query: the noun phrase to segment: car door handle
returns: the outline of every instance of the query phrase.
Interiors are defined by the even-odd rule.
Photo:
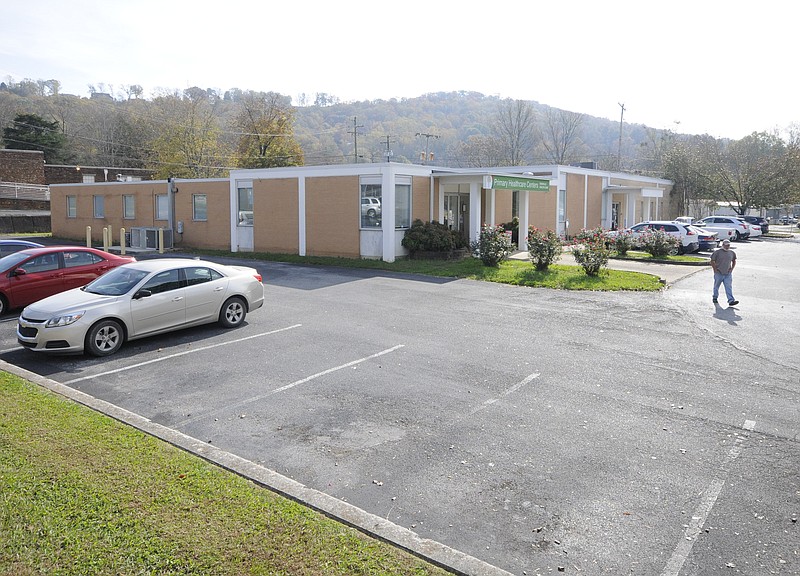
[[[182,300],[183,298],[182,296],[178,296],[173,299],[173,302],[176,302]]]
[[[218,287],[214,288],[214,291],[217,292],[224,290],[224,287]]]

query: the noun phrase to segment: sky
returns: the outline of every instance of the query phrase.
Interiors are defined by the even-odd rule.
[[[90,84],[123,95],[123,86],[141,85],[145,96],[192,87],[270,91],[290,96],[296,104],[301,94],[325,93],[345,101],[412,98],[434,92],[470,91],[503,98],[530,100],[565,110],[677,132],[739,139],[755,131],[783,131],[800,121],[797,26],[800,4],[784,1],[678,0],[656,3],[639,0],[594,0],[457,2],[448,0],[407,0],[396,2],[308,0],[282,1],[228,0],[216,3],[180,0],[1,0],[0,5],[0,80],[60,80],[62,92],[88,97]]]

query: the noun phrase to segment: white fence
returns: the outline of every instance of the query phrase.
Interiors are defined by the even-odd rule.
[[[0,198],[9,198],[31,200],[37,200],[50,201],[50,194],[49,187],[41,185],[4,182],[0,182]]]

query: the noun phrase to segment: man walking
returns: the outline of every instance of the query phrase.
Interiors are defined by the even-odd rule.
[[[718,301],[719,290],[720,284],[723,284],[729,307],[740,303],[733,297],[732,284],[732,272],[736,264],[736,254],[730,248],[730,241],[726,239],[722,241],[721,249],[720,247],[712,253],[710,261],[714,274],[714,279],[712,297],[712,302],[716,304]]]

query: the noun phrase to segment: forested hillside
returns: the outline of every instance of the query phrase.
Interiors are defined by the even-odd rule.
[[[222,94],[210,89],[193,88],[145,97],[133,86],[114,92],[94,92],[90,98],[54,93],[53,82],[0,83],[0,128],[8,128],[19,114],[33,114],[55,124],[63,132],[65,145],[48,162],[157,169],[160,175],[203,177],[224,175],[229,168],[387,161],[425,163],[455,167],[511,164],[502,139],[525,138],[526,144],[513,159],[522,164],[574,163],[592,161],[602,168],[630,170],[657,172],[658,168],[647,155],[663,134],[640,125],[623,124],[621,141],[619,123],[571,112],[572,129],[567,147],[562,142],[560,159],[545,142],[549,139],[554,146],[558,135],[553,134],[553,113],[558,111],[534,101],[515,102],[473,92],[434,93],[414,98],[343,103],[327,95],[317,95],[314,105],[292,106],[290,98],[274,93],[258,93],[233,89]],[[518,103],[531,115],[527,122],[505,128],[525,134],[502,134],[502,113]]]

